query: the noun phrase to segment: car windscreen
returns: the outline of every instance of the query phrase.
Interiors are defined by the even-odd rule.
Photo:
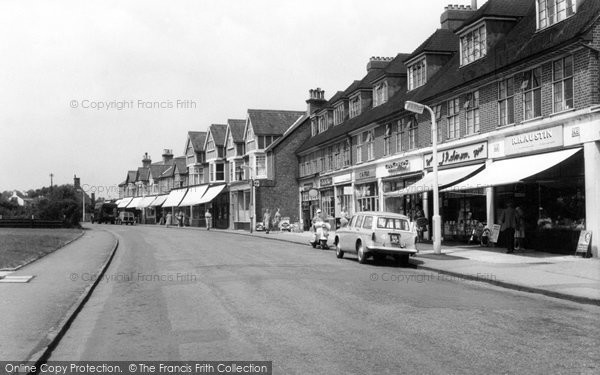
[[[399,218],[379,217],[377,221],[377,227],[384,229],[394,229],[398,230],[409,231],[410,229],[409,225],[408,220],[403,219]]]

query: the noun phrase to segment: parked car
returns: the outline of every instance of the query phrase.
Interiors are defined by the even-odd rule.
[[[279,230],[291,232],[291,228],[290,219],[289,217],[282,217],[280,222],[279,223]]]
[[[265,231],[265,228],[263,222],[257,222],[255,228],[256,231]]]
[[[351,219],[348,225],[337,230],[334,241],[337,257],[342,258],[345,252],[356,253],[359,263],[363,264],[371,255],[376,260],[382,260],[388,255],[393,256],[398,262],[407,263],[409,258],[417,253],[416,240],[417,235],[410,223],[409,218],[403,215],[387,212],[358,212]]]
[[[127,211],[124,211],[120,212],[116,223],[121,225],[123,224],[128,225],[126,224],[134,225],[135,223],[135,215],[131,212]]]

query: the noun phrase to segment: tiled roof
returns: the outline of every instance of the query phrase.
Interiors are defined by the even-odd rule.
[[[133,171],[129,170],[128,173],[127,180],[126,178],[127,183],[132,183],[136,181],[137,175],[137,171]]]
[[[338,101],[344,97],[344,91],[337,91],[329,100],[328,102],[329,106],[332,106]]]
[[[150,165],[150,175],[155,179],[160,177],[170,166],[171,165],[166,165],[161,162],[159,163],[154,163]]]
[[[166,168],[160,176],[160,178],[164,178],[169,177],[174,175],[175,165],[169,165],[168,168]]]
[[[227,127],[227,125],[221,124],[212,124],[209,129],[209,131],[212,135],[213,141],[214,141],[216,146],[224,146]]]
[[[453,31],[446,29],[438,29],[427,39],[412,53],[405,58],[404,61],[409,60],[425,52],[445,52],[450,53],[458,51],[459,45],[459,38]]]
[[[385,75],[405,75],[407,71],[404,61],[411,55],[404,53],[399,53],[387,66],[384,70]]]
[[[181,175],[186,174],[188,173],[187,168],[186,162],[186,158],[185,156],[181,156],[173,159],[174,160],[177,172]]]
[[[148,181],[149,172],[149,168],[145,167],[139,167],[137,171],[137,181]]]
[[[264,110],[248,109],[248,115],[252,125],[254,133],[257,135],[281,135],[300,117],[306,113],[302,111],[268,110]]]
[[[232,119],[228,119],[228,125],[234,142],[236,143],[240,143],[244,141],[244,129],[246,124],[245,120]]]
[[[484,4],[468,19],[463,23],[461,27],[455,31],[460,34],[460,30],[472,24],[485,17],[522,17],[526,15],[532,6],[534,6],[535,2],[530,0],[504,0],[500,1],[488,1]]]
[[[192,144],[192,146],[195,152],[199,152],[204,151],[204,144],[206,139],[207,133],[208,132],[196,131],[188,131],[188,136]]]
[[[305,114],[301,117],[293,124],[288,128],[284,134],[275,141],[268,146],[265,151],[269,151],[273,149],[278,145],[285,139],[291,135],[294,131],[300,127],[305,123],[308,121],[310,121],[310,117]]]

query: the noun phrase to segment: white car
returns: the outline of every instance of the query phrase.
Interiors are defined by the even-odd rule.
[[[354,215],[346,226],[337,230],[334,241],[337,257],[342,258],[345,252],[356,253],[359,263],[363,264],[372,255],[376,261],[382,259],[387,255],[392,255],[398,262],[408,263],[409,256],[415,255],[418,251],[416,247],[416,241],[417,235],[410,223],[409,218],[403,215],[387,212],[359,212]]]

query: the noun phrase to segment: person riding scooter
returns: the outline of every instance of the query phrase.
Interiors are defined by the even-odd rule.
[[[330,224],[324,221],[321,215],[321,211],[322,210],[318,209],[315,216],[312,221],[313,238],[310,242],[314,249],[318,246],[322,249],[329,249],[327,242],[329,234]]]

